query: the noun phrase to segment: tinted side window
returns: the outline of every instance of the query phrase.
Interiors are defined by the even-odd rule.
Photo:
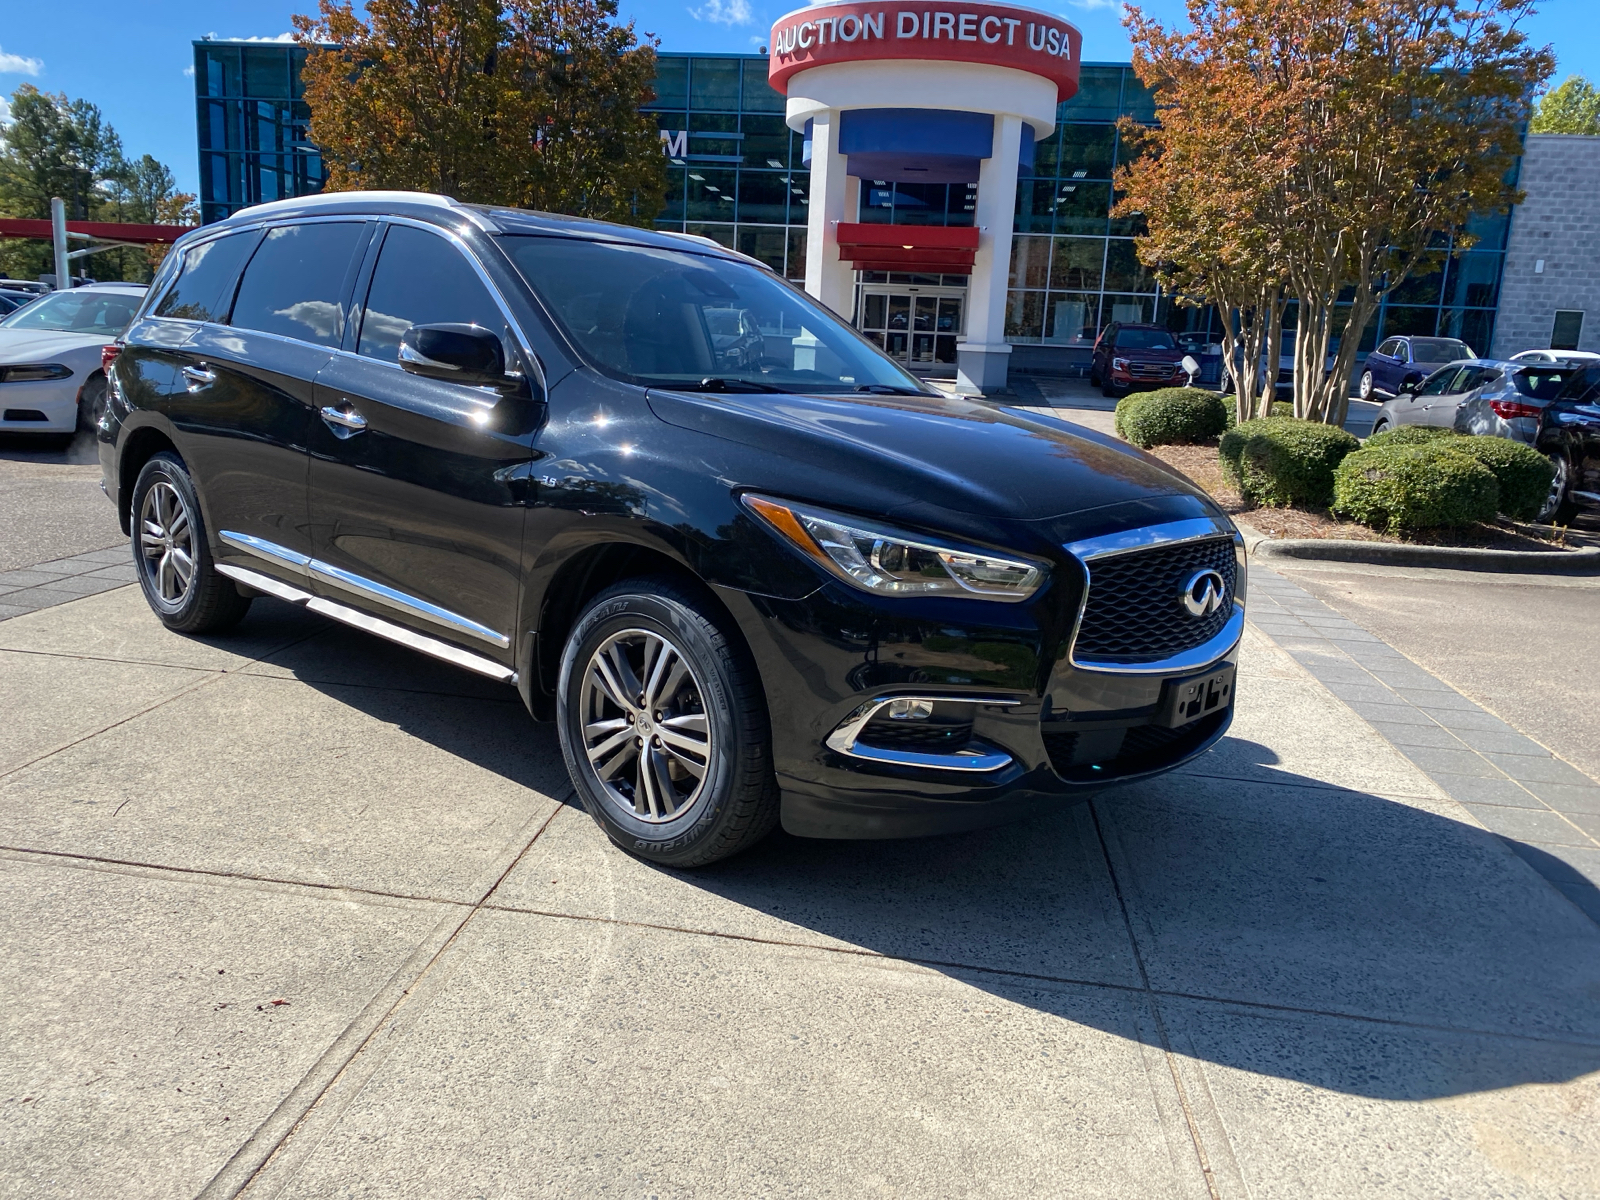
[[[472,323],[501,335],[505,321],[491,295],[459,248],[440,236],[407,226],[392,226],[385,239],[371,283],[358,345],[359,354],[391,362],[397,361],[400,338],[412,325],[442,323]]]
[[[178,277],[159,302],[152,315],[202,321],[220,321],[226,313],[228,298],[225,291],[236,277],[239,266],[258,236],[255,230],[221,237],[186,250]]]
[[[346,316],[343,303],[345,281],[365,229],[362,222],[288,225],[270,230],[246,268],[232,312],[230,324],[328,346],[340,345]]]
[[[1397,340],[1393,339],[1388,339],[1379,348],[1377,353],[1387,357],[1396,357],[1399,349],[1399,344]]]
[[[1570,378],[1557,399],[1564,401],[1583,403],[1591,403],[1600,398],[1600,367],[1587,367]]]
[[[1452,390],[1451,386],[1456,378],[1463,372],[1462,368],[1452,366],[1440,370],[1429,376],[1418,390],[1416,394],[1420,396],[1433,396],[1445,394]]]

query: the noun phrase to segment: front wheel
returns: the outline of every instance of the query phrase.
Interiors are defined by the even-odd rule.
[[[107,380],[103,374],[98,374],[86,382],[81,390],[78,400],[77,430],[92,430],[97,427],[104,412],[107,395]]]
[[[1553,477],[1547,497],[1536,518],[1539,523],[1569,524],[1576,514],[1576,504],[1570,499],[1569,486],[1571,475],[1569,462],[1566,456],[1558,452],[1550,452],[1545,455],[1553,467]]]
[[[558,731],[568,770],[586,808],[612,840],[630,854],[670,867],[696,867],[739,853],[766,835],[778,822],[778,798],[764,694],[746,648],[711,615],[708,601],[673,579],[626,580],[599,594],[579,617],[563,651],[558,688]]]
[[[1370,401],[1375,389],[1374,377],[1370,370],[1366,370],[1361,375],[1358,387],[1359,398],[1364,401]]]
[[[232,580],[216,571],[208,545],[203,518],[194,485],[182,460],[175,453],[160,452],[149,460],[139,474],[132,495],[131,542],[138,580],[148,604],[167,628],[187,634],[215,633],[237,625],[250,607],[251,599],[240,594]]]

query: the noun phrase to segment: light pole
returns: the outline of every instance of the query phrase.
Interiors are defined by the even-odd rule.
[[[68,245],[64,199],[54,196],[51,200],[51,216],[55,271],[55,289],[62,290],[70,288]]]

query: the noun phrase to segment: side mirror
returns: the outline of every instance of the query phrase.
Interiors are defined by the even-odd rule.
[[[504,349],[499,337],[483,327],[469,324],[443,323],[411,326],[402,337],[398,352],[398,361],[405,370],[414,374],[468,385],[501,387],[520,382],[507,377]]]

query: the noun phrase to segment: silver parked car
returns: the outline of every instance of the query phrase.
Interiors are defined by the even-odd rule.
[[[1429,374],[1414,391],[1405,391],[1386,401],[1376,414],[1373,433],[1403,425],[1426,425],[1466,432],[1514,436],[1489,422],[1525,421],[1530,415],[1535,419],[1517,439],[1531,443],[1538,413],[1532,406],[1549,402],[1573,369],[1555,365],[1472,358],[1450,363]],[[1464,422],[1476,422],[1470,429]]]

